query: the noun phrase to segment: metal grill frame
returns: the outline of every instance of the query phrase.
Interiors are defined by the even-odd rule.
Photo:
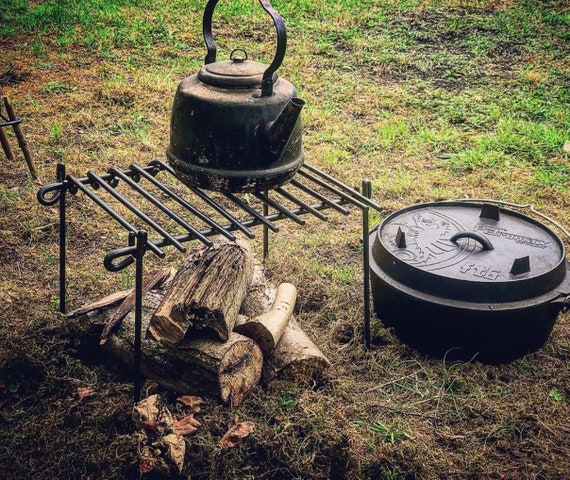
[[[141,364],[142,336],[142,304],[143,260],[147,251],[151,251],[162,259],[165,255],[163,247],[173,246],[183,253],[186,249],[185,242],[197,240],[207,246],[212,244],[210,237],[220,234],[233,241],[236,237],[232,232],[239,231],[249,238],[256,237],[251,228],[259,225],[263,226],[263,258],[269,254],[269,231],[276,232],[280,229],[274,223],[287,218],[300,225],[305,223],[303,216],[309,214],[322,221],[328,220],[323,210],[332,209],[347,216],[350,212],[344,205],[356,206],[362,214],[364,327],[363,332],[365,347],[369,349],[371,340],[370,334],[369,216],[371,209],[381,213],[381,207],[371,199],[372,193],[370,180],[363,180],[361,193],[318,169],[305,163],[289,183],[270,191],[249,193],[262,203],[262,212],[258,211],[247,203],[240,194],[226,193],[224,198],[247,216],[247,220],[239,220],[234,213],[229,211],[204,190],[184,185],[189,194],[205,203],[229,223],[222,225],[157,179],[158,173],[164,172],[178,181],[172,167],[159,160],[154,160],[144,167],[133,164],[124,171],[112,166],[106,174],[100,175],[90,171],[82,179],[66,174],[65,166],[59,162],[56,168],[56,182],[40,188],[37,194],[38,201],[45,206],[59,205],[59,308],[61,313],[66,314],[66,201],[69,194],[74,196],[81,192],[128,232],[128,246],[109,251],[104,258],[104,266],[108,271],[118,272],[135,262],[134,401],[139,401],[142,387]],[[175,235],[166,230],[148,214],[114,189],[121,181],[188,232]],[[182,218],[138,184],[142,178],[151,183],[165,195],[178,203],[189,215],[207,224],[209,228],[199,229],[191,225],[189,218]],[[136,228],[95,192],[100,189],[104,190],[150,228]],[[290,192],[289,186],[297,189],[314,198],[316,203],[308,204]],[[269,193],[275,193],[298,207],[289,210]],[[149,231],[160,236],[155,240],[149,239]],[[315,190],[311,185],[317,185],[320,190]],[[275,213],[269,213],[269,207],[274,209]]]

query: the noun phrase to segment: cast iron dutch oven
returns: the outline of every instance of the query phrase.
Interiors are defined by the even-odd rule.
[[[386,326],[392,327],[400,340],[422,352],[435,356],[467,360],[474,359],[486,363],[504,363],[540,348],[549,337],[557,317],[570,298],[570,277],[563,243],[553,231],[528,216],[488,203],[460,202],[422,203],[398,211],[387,217],[371,235],[371,277],[374,306],[377,315]]]

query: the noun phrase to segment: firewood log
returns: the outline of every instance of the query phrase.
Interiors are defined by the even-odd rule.
[[[247,292],[253,273],[253,257],[248,243],[244,239],[233,242],[217,242],[211,247],[194,251],[185,257],[170,287],[150,321],[149,333],[155,340],[165,340],[174,344],[182,340],[189,330],[208,330],[215,333],[221,340],[227,341],[233,329],[242,301]]]
[[[186,339],[173,350],[173,354],[182,361],[202,367],[206,370],[216,374],[221,398],[224,402],[230,402],[234,405],[239,405],[243,400],[244,396],[251,388],[259,383],[262,371],[263,356],[261,351],[254,341],[236,332],[231,332],[228,340],[223,343],[209,339]]]
[[[187,339],[175,346],[144,337],[142,344],[142,373],[144,377],[155,381],[163,387],[181,394],[199,392],[205,394],[218,394],[224,402],[239,405],[248,391],[260,381],[263,357],[261,350],[252,340],[232,332],[226,342],[207,338]],[[102,348],[122,363],[132,367],[134,360],[134,311],[126,315],[117,331],[109,336]],[[142,322],[143,334],[148,328],[152,315],[164,297],[164,292],[153,290],[143,295]],[[98,325],[100,330],[114,314],[117,306],[102,310],[92,311],[78,318],[92,328]]]
[[[292,315],[282,336],[275,348],[265,359],[262,376],[263,381],[267,385],[276,380],[282,380],[291,381],[300,385],[308,385],[314,382],[323,384],[327,379],[327,372],[330,366],[330,362],[302,329]],[[256,265],[252,283],[242,305],[242,314],[251,317],[257,317],[268,310],[276,297],[276,289],[269,283],[264,274],[261,266]]]
[[[256,317],[240,323],[234,327],[234,331],[252,339],[257,343],[262,350],[264,354],[269,355],[275,348],[285,331],[294,309],[297,293],[295,286],[289,283],[283,283],[278,287],[273,305],[270,310]]]

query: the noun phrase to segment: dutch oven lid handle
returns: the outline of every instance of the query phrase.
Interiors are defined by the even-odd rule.
[[[458,239],[464,238],[468,238],[473,239],[479,242],[482,246],[484,250],[493,250],[494,248],[492,244],[488,238],[478,233],[469,231],[464,231],[453,235],[450,239],[451,242],[456,243]]]
[[[283,20],[279,13],[275,11],[268,0],[259,0],[260,3],[264,10],[271,16],[277,32],[277,45],[275,54],[273,60],[264,73],[262,79],[261,96],[271,96],[273,92],[273,75],[282,63],[286,50],[286,32]],[[205,8],[203,19],[203,34],[207,49],[207,54],[205,58],[205,64],[209,64],[216,61],[216,47],[212,33],[212,18],[214,10],[219,0],[209,0]]]

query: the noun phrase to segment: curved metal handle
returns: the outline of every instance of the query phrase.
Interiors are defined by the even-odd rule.
[[[51,206],[55,204],[59,201],[63,189],[65,188],[63,182],[51,184],[41,187],[37,193],[37,198],[40,204],[47,206]]]
[[[450,238],[450,242],[457,243],[457,240],[463,238],[467,238],[475,240],[480,243],[484,250],[493,250],[494,248],[492,244],[488,238],[476,232],[467,231],[465,232],[460,232],[454,235]]]
[[[115,250],[108,253],[104,258],[104,265],[107,270],[111,272],[117,272],[122,270],[131,264],[135,261],[136,250],[136,246],[130,246],[124,248]]]
[[[282,63],[286,50],[286,29],[282,18],[279,13],[275,11],[268,0],[259,0],[262,7],[271,17],[277,32],[277,45],[275,54],[273,60],[263,74],[262,81],[261,96],[271,96],[273,92],[273,75]],[[203,19],[203,34],[207,50],[207,54],[205,58],[205,64],[216,62],[216,47],[212,33],[212,19],[215,8],[219,0],[209,0],[205,8]]]

